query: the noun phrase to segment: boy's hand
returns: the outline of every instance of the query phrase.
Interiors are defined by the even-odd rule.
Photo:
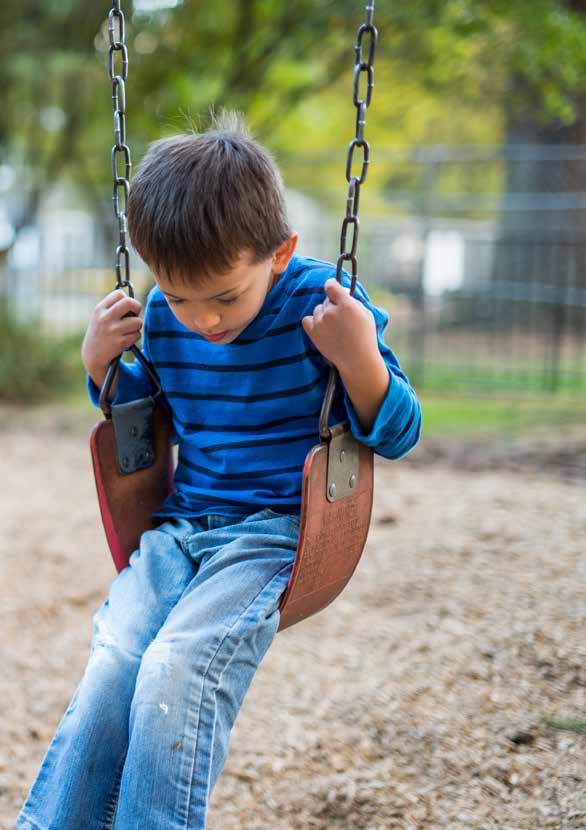
[[[343,286],[334,278],[329,278],[324,285],[327,296],[325,302],[316,306],[312,314],[303,318],[301,322],[305,331],[321,354],[340,371],[351,375],[357,373],[380,358],[377,340],[376,325],[373,313],[359,301],[350,295],[349,289]]]
[[[142,309],[139,301],[129,297],[123,290],[119,289],[110,293],[96,305],[89,322],[82,346],[81,353],[83,364],[95,383],[100,387],[104,381],[109,365],[113,359],[132,346],[139,339],[143,321],[137,316],[125,316],[129,314],[138,315]]]

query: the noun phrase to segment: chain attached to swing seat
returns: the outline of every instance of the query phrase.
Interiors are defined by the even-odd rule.
[[[370,157],[370,146],[364,135],[366,123],[366,111],[370,105],[374,86],[374,63],[378,32],[373,23],[375,1],[368,0],[365,11],[365,22],[359,26],[354,49],[355,61],[353,84],[353,103],[356,109],[355,137],[350,141],[347,152],[346,177],[348,184],[346,203],[346,214],[342,223],[340,239],[340,251],[336,268],[336,280],[341,283],[344,263],[351,262],[351,277],[350,296],[354,294],[357,278],[357,249],[360,225],[358,216],[360,189],[366,178]],[[322,441],[327,442],[331,440],[332,436],[329,419],[339,377],[336,367],[332,365],[330,371],[319,420],[319,433]],[[353,172],[354,154],[357,148],[362,151],[361,169],[359,177]],[[361,98],[360,86],[363,76],[366,81],[365,97]],[[348,229],[352,228],[351,244],[347,245]],[[368,45],[368,57],[364,59],[363,50]],[[331,487],[327,487],[329,495]]]
[[[121,7],[121,0],[114,0],[108,19],[109,48],[108,53],[108,73],[112,86],[113,121],[115,142],[111,152],[111,168],[113,184],[112,199],[114,213],[118,224],[118,243],[115,254],[115,290],[127,290],[129,297],[134,298],[134,289],[130,276],[130,254],[127,242],[127,211],[131,171],[131,153],[126,141],[126,83],[129,65],[128,52],[125,40],[125,17]],[[155,406],[162,392],[155,370],[137,346],[133,345],[130,350],[142,365],[154,384],[156,390],[155,395],[129,403],[112,406],[108,399],[121,359],[120,354],[111,362],[100,392],[99,403],[105,417],[114,421],[118,466],[121,473],[127,475],[153,465],[156,459],[156,445],[153,422]],[[116,62],[121,63],[117,69]]]

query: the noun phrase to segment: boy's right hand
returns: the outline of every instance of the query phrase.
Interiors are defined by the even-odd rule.
[[[81,352],[84,367],[98,387],[102,386],[110,363],[116,357],[136,343],[140,336],[142,321],[138,316],[142,307],[139,301],[130,297],[120,288],[109,294],[97,304],[91,316],[83,342]]]

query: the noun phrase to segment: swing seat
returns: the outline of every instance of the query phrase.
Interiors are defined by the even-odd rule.
[[[361,557],[367,538],[371,516],[373,499],[373,450],[355,440],[350,432],[349,426],[346,422],[331,427],[332,441],[353,442],[358,456],[357,484],[352,493],[334,502],[327,499],[328,467],[330,456],[328,443],[322,442],[312,448],[306,456],[303,472],[299,540],[292,574],[280,606],[280,631],[325,608],[341,593],[353,574]]]
[[[152,516],[172,491],[174,466],[172,447],[172,429],[170,419],[161,408],[157,407],[154,412],[155,462],[151,466],[128,475],[119,472],[114,425],[111,419],[101,421],[94,426],[90,436],[90,447],[100,512],[108,545],[118,573],[127,566],[132,552],[138,548],[142,533],[154,527]]]
[[[280,604],[280,631],[325,608],[341,593],[358,565],[366,540],[371,516],[373,495],[373,450],[353,439],[347,421],[332,427],[330,441],[317,444],[307,454],[303,470],[299,541],[291,577]],[[118,465],[114,425],[110,419],[99,422],[90,435],[90,445],[99,504],[107,541],[118,573],[128,565],[130,555],[138,548],[141,534],[154,526],[152,516],[172,490],[173,474],[172,429],[168,415],[158,406],[154,414],[154,426],[156,457],[153,465],[128,475],[121,472]],[[339,496],[332,501],[337,489]]]

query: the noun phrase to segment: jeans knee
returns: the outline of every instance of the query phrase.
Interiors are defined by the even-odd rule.
[[[129,626],[121,626],[117,628],[112,622],[111,614],[108,613],[108,602],[107,599],[92,617],[92,635],[90,649],[90,659],[105,655],[113,657],[124,662],[139,663],[144,651],[146,640],[141,631],[135,631]]]
[[[105,602],[96,612],[92,618],[92,634],[91,649],[92,653],[99,647],[116,647],[118,644],[118,639],[115,632],[111,626],[106,615],[104,614]]]
[[[184,700],[188,686],[192,683],[196,672],[193,665],[188,656],[178,648],[173,642],[166,640],[154,640],[145,651],[138,672],[132,705],[143,704],[157,704],[165,714],[168,710],[169,705]]]

